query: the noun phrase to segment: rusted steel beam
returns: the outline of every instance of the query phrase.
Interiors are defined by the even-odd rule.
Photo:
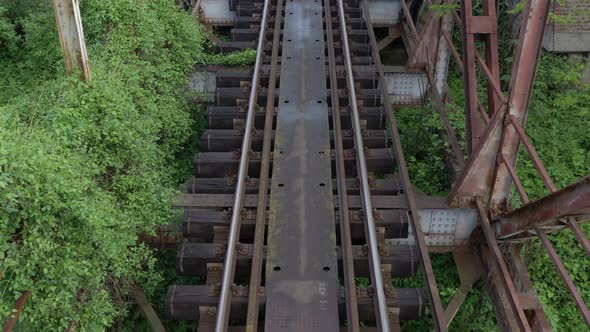
[[[536,233],[540,240],[542,244],[556,268],[558,273],[562,279],[568,289],[586,324],[590,327],[590,312],[583,299],[579,291],[576,287],[568,273],[567,270],[561,261],[558,255],[547,236],[542,230],[537,229]]]
[[[558,219],[565,218],[569,216],[590,213],[590,177],[586,177],[580,181],[528,204],[501,217],[495,225],[498,238],[505,238],[512,237],[524,232],[540,227]]]
[[[486,262],[493,262],[494,260],[491,250],[486,246],[479,247],[480,257],[482,264],[486,269],[486,274],[484,280],[496,318],[497,326],[500,331],[510,332],[519,330],[516,317],[508,300],[509,296],[502,280],[500,272],[494,264],[486,264]]]
[[[425,70],[430,86],[429,92],[430,98],[434,101],[435,107],[440,116],[445,130],[447,142],[450,144],[454,159],[455,168],[460,169],[464,168],[465,156],[458,142],[456,133],[450,122],[445,109],[446,81],[449,59],[449,53],[452,51],[456,52],[448,35],[453,27],[453,21],[451,15],[446,13],[442,18],[430,11],[426,20],[425,27],[419,36],[416,30],[416,26],[405,3],[403,3],[402,8],[416,44],[411,52],[411,56],[408,62],[408,67],[415,70],[418,69]],[[430,4],[430,0],[426,3]]]
[[[206,208],[225,207],[223,208],[232,207],[231,202],[234,198],[233,194],[184,194],[177,195],[174,204],[175,207],[191,208],[208,207]],[[410,208],[405,194],[393,196],[389,195],[372,195],[373,207],[377,209],[406,209]],[[430,196],[425,196],[415,195],[416,202],[420,207],[420,209],[445,209],[449,208],[444,197]],[[244,200],[243,208],[251,208],[256,207],[257,201],[257,195],[253,194],[246,194]],[[362,207],[361,200],[359,195],[348,195],[349,208],[354,209],[358,209]],[[336,195],[334,201],[335,207],[338,207],[338,200]]]
[[[510,86],[508,107],[502,107],[494,113],[480,143],[475,149],[470,157],[464,170],[454,186],[449,198],[450,202],[456,204],[462,196],[479,196],[491,201],[491,208],[495,214],[507,209],[508,197],[512,180],[506,164],[515,165],[520,138],[514,127],[504,121],[506,112],[513,116],[521,126],[525,120],[536,70],[541,50],[543,33],[547,20],[550,0],[530,0],[523,15],[523,23],[512,71],[512,78]],[[497,157],[499,153],[504,155],[507,163],[497,164]],[[466,81],[466,85],[471,82]]]
[[[173,285],[168,288],[167,296],[167,305],[168,317],[177,320],[199,320],[199,313],[198,306],[212,306],[216,305],[219,287],[215,285]],[[420,319],[424,317],[426,300],[423,294],[423,288],[397,288],[392,292],[387,292],[387,306],[400,307],[400,316],[401,320]],[[230,321],[243,321],[247,310],[247,287],[235,285],[232,289],[233,294],[230,315]],[[366,321],[375,321],[375,315],[373,304],[373,292],[371,287],[356,287],[359,307],[359,319]],[[337,303],[340,318],[346,316],[346,307],[344,293],[340,287],[337,291]],[[268,288],[262,287],[258,297],[261,308],[267,305]]]
[[[515,60],[512,70],[512,77],[509,96],[508,113],[513,116],[515,121],[523,126],[525,122],[532,91],[538,63],[541,53],[544,30],[546,26],[551,0],[529,0],[523,16],[523,24],[519,38],[519,44],[515,54]],[[511,185],[511,181],[507,167],[500,165],[495,171],[495,182],[491,196],[492,208],[499,205],[504,207],[507,203]],[[506,136],[498,150],[508,159],[506,164],[515,165],[519,147],[520,139],[513,125],[504,129]]]
[[[530,141],[524,130],[515,118],[514,116],[509,116],[509,120],[513,127],[515,128],[517,133],[525,147],[535,167],[541,176],[545,184],[550,191],[553,192],[557,191],[557,189],[539,157],[534,146]]]
[[[53,3],[58,31],[65,64],[66,73],[70,75],[73,70],[79,70],[80,74],[80,78],[88,82],[91,80],[91,75],[88,62],[88,57],[84,37],[82,22],[79,7],[79,0],[53,0]]]
[[[197,0],[192,10],[192,15],[196,17],[200,20],[201,8],[201,0]]]
[[[517,324],[521,331],[532,331],[521,304],[519,296],[514,285],[507,266],[499,247],[493,230],[490,224],[488,217],[481,199],[476,200],[477,207],[480,217],[480,222],[488,246],[492,253],[493,262],[492,262],[499,271],[502,285],[505,290],[506,291],[511,308],[515,315]]]
[[[444,128],[445,128],[446,140],[449,144],[454,158],[454,164],[456,165],[456,169],[459,170],[463,168],[465,163],[465,156],[461,148],[455,131],[448,117],[447,113],[445,109],[445,104],[442,96],[439,91],[433,84],[435,80],[429,79],[431,87],[430,90],[430,96],[435,104],[435,108],[439,114]]]
[[[23,291],[20,296],[15,303],[12,313],[7,317],[2,328],[2,332],[12,332],[18,320],[27,301],[31,293],[28,291]]]
[[[497,33],[496,0],[484,0],[482,3],[484,16],[488,17],[493,24],[492,31],[485,34],[484,33],[486,58],[486,65],[485,67],[489,73],[490,77],[487,90],[488,94],[488,106],[489,114],[494,114],[502,104],[506,103],[504,95],[501,93],[501,89],[499,89],[500,94],[497,94],[493,91],[497,88],[494,85],[494,90],[490,89],[490,85],[496,84],[500,88],[500,72],[499,65],[498,42]],[[479,57],[479,54],[476,50],[476,53]]]
[[[437,14],[432,10],[427,10],[425,17],[421,24],[420,34],[416,36],[414,49],[410,53],[410,57],[407,63],[407,67],[413,69],[425,69],[429,75],[436,74],[440,64],[446,66],[448,63],[449,47],[446,41],[442,35],[443,32],[448,33],[452,31],[454,22],[450,13],[441,16]],[[405,16],[410,26],[416,26],[411,16]],[[439,92],[442,96],[443,94],[439,88]],[[444,74],[446,78],[446,71]]]
[[[478,108],[484,116],[485,123],[489,123],[488,118],[495,113],[503,102],[504,97],[500,88],[497,36],[497,22],[495,8],[495,0],[486,0],[482,2],[484,16],[473,16],[473,2],[469,0],[463,0],[461,4],[462,13],[461,17],[463,54],[463,71],[465,82],[467,133],[468,150],[471,154],[482,138],[485,128],[479,121],[477,114]],[[477,60],[486,74],[488,81],[487,89],[488,97],[487,115],[478,99],[477,92],[477,82],[475,60]],[[483,35],[485,39],[486,58],[484,62],[475,47],[475,34]]]
[[[443,30],[442,33],[443,36],[446,40],[449,46],[450,44],[450,49],[461,73],[462,73],[463,69],[463,62],[460,55],[457,50],[455,46],[454,46],[451,38],[447,32]]]
[[[180,245],[176,259],[176,264],[179,275],[186,276],[198,276],[203,277],[207,275],[207,263],[223,263],[223,257],[226,251],[226,243],[199,243],[185,242]],[[419,259],[413,245],[396,245],[385,242],[380,246],[382,264],[388,264],[392,266],[391,275],[395,277],[410,277],[415,275],[419,268]],[[370,271],[368,250],[366,245],[351,245],[350,256],[346,257],[345,249],[340,245],[335,248],[339,265],[349,258],[350,262],[355,271],[354,276],[363,277],[370,277]],[[241,243],[237,250],[235,276],[242,278],[248,278],[250,271],[250,265],[253,259],[257,258],[252,244]],[[266,262],[268,255],[266,245],[259,258],[262,262]],[[354,283],[351,290],[355,291]],[[339,268],[340,273],[345,272]],[[258,285],[257,291],[262,286]]]
[[[493,179],[493,173],[496,166],[498,148],[501,138],[501,126],[503,122],[504,111],[500,110],[491,118],[483,139],[480,145],[471,154],[466,163],[466,165],[460,176],[454,184],[451,192],[448,197],[450,205],[458,205],[459,201],[464,197],[472,197],[479,196],[488,199]]]

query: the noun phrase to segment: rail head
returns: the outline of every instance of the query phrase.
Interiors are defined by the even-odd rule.
[[[265,0],[262,15],[257,45],[257,51],[248,104],[244,134],[244,139],[242,144],[238,174],[234,198],[230,228],[228,236],[228,245],[225,257],[222,284],[217,313],[215,331],[220,332],[226,331],[228,326],[230,305],[231,301],[231,290],[233,282],[235,263],[236,246],[239,238],[240,222],[241,213],[245,191],[245,181],[247,176],[249,157],[254,126],[254,117],[257,104],[258,88],[260,77],[260,70],[262,63],[265,43],[264,42],[270,4],[270,0]]]
[[[367,165],[363,143],[363,139],[354,81],[348,36],[343,0],[337,0],[338,14],[340,22],[342,43],[346,72],[346,79],[349,97],[349,101],[351,112],[354,135],[355,148],[357,152],[358,175],[360,180],[361,193],[361,197],[365,214],[365,225],[368,235],[367,239],[370,255],[371,275],[376,296],[377,313],[378,313],[377,321],[379,329],[386,332],[390,330],[389,317],[383,280],[381,269],[381,264],[378,243],[376,226],[373,214],[373,206],[371,200],[371,196]]]

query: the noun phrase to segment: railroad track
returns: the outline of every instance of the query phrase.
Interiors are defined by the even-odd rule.
[[[590,220],[590,176],[558,190],[524,128],[551,4],[550,0],[526,1],[507,96],[502,89],[499,72],[496,0],[462,0],[460,15],[452,9],[442,15],[427,1],[396,1],[325,0],[218,0],[196,3],[193,12],[208,26],[232,26],[230,41],[215,41],[222,52],[253,48],[258,51],[254,68],[217,68],[214,93],[206,114],[208,125],[194,160],[194,177],[188,181],[176,205],[185,209],[182,225],[183,240],[177,255],[178,274],[195,277],[190,285],[170,285],[167,296],[167,315],[174,320],[198,320],[198,331],[337,331],[400,331],[400,321],[421,319],[431,314],[435,331],[446,331],[476,281],[483,279],[501,331],[551,331],[551,326],[520,253],[520,244],[536,236],[551,260],[586,325],[590,326],[590,310],[547,234],[569,227],[583,252],[590,256],[590,242],[579,224]],[[432,101],[442,120],[458,174],[447,198],[415,193],[409,178],[392,105],[416,106],[427,97]],[[61,15],[61,3],[53,1],[67,68],[76,67],[90,79],[77,1],[70,3],[71,12]],[[450,55],[463,73],[465,94],[467,161],[445,111],[443,98]],[[443,311],[428,251],[452,253],[461,284]],[[550,193],[531,202],[515,168],[521,144]],[[400,39],[400,31],[407,57],[404,66],[382,66],[379,50]],[[12,331],[32,291],[23,290],[2,330]],[[138,286],[133,291],[154,330],[164,329]],[[417,275],[419,268],[424,279],[424,288],[394,288],[390,280]],[[164,248],[177,241],[163,227],[155,238],[143,236],[142,241],[153,241]],[[457,51],[451,39],[453,20],[461,25],[462,53]],[[479,101],[478,74],[486,75],[487,103]],[[509,197],[513,184],[524,205],[512,209]],[[372,24],[388,28],[387,35],[377,43]],[[475,36],[484,41],[485,59],[479,52]],[[80,50],[81,60],[73,61],[69,47]],[[68,331],[81,323],[70,321]]]
[[[177,270],[180,275],[199,277],[206,282],[200,285],[171,285],[167,297],[168,316],[178,320],[199,320],[199,331],[237,329],[254,330],[333,331],[345,326],[352,332],[374,328],[382,331],[399,330],[400,321],[422,319],[429,304],[437,329],[447,329],[441,322],[442,309],[415,203],[436,206],[437,202],[415,195],[409,180],[399,136],[383,80],[384,76],[373,32],[357,0],[283,0],[262,2],[239,0],[234,3],[238,15],[231,39],[218,45],[223,52],[253,47],[258,51],[253,71],[227,69],[218,71],[214,101],[207,111],[208,128],[201,138],[201,151],[194,157],[194,176],[187,185],[187,193],[179,198],[179,205],[185,208],[182,225],[184,240],[178,251]],[[389,280],[413,276],[423,268],[426,288],[394,288]],[[415,244],[395,244],[385,239],[407,238],[410,231],[414,234]],[[359,277],[368,280],[369,284],[358,284]]]

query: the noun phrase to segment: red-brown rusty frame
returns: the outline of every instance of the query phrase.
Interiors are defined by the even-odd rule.
[[[541,219],[533,219],[532,222],[526,224],[529,231],[534,231],[555,267],[560,277],[566,286],[584,320],[589,327],[590,325],[590,312],[580,293],[569,274],[565,266],[561,261],[558,254],[553,247],[544,230],[535,226],[540,224]],[[589,253],[588,241],[575,219],[568,217],[568,224],[574,231],[576,236],[585,250]],[[527,195],[514,169],[510,164],[505,164],[516,186],[523,203],[528,204],[529,200]],[[547,210],[554,214],[556,210],[561,212],[557,207],[553,208],[551,204],[542,201],[555,197],[555,194],[547,196],[540,200],[542,202],[537,208],[533,205],[533,211],[538,213],[539,210],[542,213]],[[512,226],[517,222],[524,220],[528,221],[522,213],[518,214],[522,209],[516,211],[518,216],[513,220],[516,222],[504,221],[505,225]],[[565,188],[562,192],[570,193],[573,192],[576,199],[582,196],[582,201],[589,199],[576,191]],[[482,219],[487,219],[481,206],[478,200],[478,208]],[[501,236],[502,224],[498,223],[499,229],[496,233],[497,236]],[[490,245],[490,240],[485,228],[487,244]],[[561,195],[556,202],[566,201]],[[525,213],[527,213],[529,208],[525,206]],[[506,159],[502,159],[502,162],[506,163]],[[552,184],[550,178],[547,183]],[[494,236],[493,243],[497,242]]]
[[[429,97],[434,102],[434,106],[440,116],[446,135],[446,139],[449,144],[454,159],[453,166],[457,172],[464,167],[465,159],[465,154],[461,148],[455,131],[449,119],[444,106],[446,93],[446,79],[444,79],[444,85],[442,85],[441,76],[446,77],[446,73],[438,73],[438,61],[445,61],[441,53],[450,52],[455,52],[453,44],[448,37],[448,31],[452,31],[453,25],[453,19],[449,13],[440,17],[432,10],[426,10],[426,18],[423,24],[419,28],[415,23],[405,0],[400,1],[402,14],[404,20],[402,24],[406,35],[405,39],[409,45],[407,48],[410,55],[406,68],[411,71],[422,71],[426,73],[429,85]],[[432,6],[431,0],[426,0],[425,5]],[[454,0],[442,0],[441,3],[454,2]]]
[[[561,261],[558,255],[543,229],[539,228],[531,228],[540,221],[535,219],[533,224],[528,226],[532,227],[528,230],[534,230],[534,231],[555,267],[560,277],[566,286],[581,314],[586,324],[590,326],[590,313],[579,291],[574,284],[572,279],[569,275],[565,266]],[[588,240],[581,230],[576,220],[572,218],[568,218],[568,224],[574,231],[576,236],[585,250],[589,253]],[[518,177],[515,173],[511,166],[507,164],[510,174],[517,187],[520,196],[523,202],[526,204],[528,203],[528,197],[522,186]],[[548,183],[552,184],[552,182],[549,178]],[[545,203],[544,206],[552,206]],[[543,208],[539,208],[539,210],[544,210]],[[497,232],[497,234],[502,234],[501,232]],[[518,218],[515,220],[523,220]],[[497,225],[501,227],[501,223]],[[548,196],[544,198],[551,197],[552,196]],[[551,209],[552,211],[558,209]],[[574,195],[578,197],[580,195]],[[510,222],[508,225],[512,225]]]
[[[502,285],[507,294],[511,309],[515,314],[518,327],[523,331],[531,331],[530,325],[525,314],[518,295],[514,285],[507,266],[499,247],[495,237],[495,234],[490,224],[484,204],[483,204],[479,198],[476,202],[478,211],[480,218],[480,222],[487,245],[491,251],[492,262],[495,268],[499,270]]]
[[[503,257],[498,250],[497,238],[517,239],[537,234],[587,324],[590,325],[590,312],[544,232],[569,226],[585,251],[590,255],[590,243],[577,222],[590,218],[590,177],[558,191],[532,143],[523,128],[525,122],[537,65],[540,55],[544,29],[547,21],[550,0],[529,0],[525,10],[513,67],[508,99],[502,93],[499,78],[497,39],[497,28],[494,0],[483,1],[484,16],[474,19],[471,0],[461,0],[462,15],[463,61],[456,50],[451,50],[458,64],[461,64],[465,82],[466,116],[470,154],[467,164],[449,197],[450,204],[476,200],[487,248],[481,248],[500,270],[498,287],[502,288],[496,299],[501,302],[502,291],[509,301],[511,314],[507,313],[506,305],[495,303],[496,312],[515,320],[503,326],[508,329],[516,327],[521,330],[530,330],[530,322],[536,322],[538,329],[545,330],[551,329],[541,309],[533,310],[533,317],[527,318],[514,287]],[[531,203],[525,189],[516,172],[516,160],[521,142],[524,146],[541,178],[551,194]],[[482,107],[477,98],[476,62],[481,68],[487,82],[489,119],[475,117]],[[508,196],[513,183],[525,206],[508,214]],[[485,35],[486,59],[482,58],[475,47],[474,33]],[[500,217],[496,223],[490,224],[487,216]],[[508,259],[520,261],[520,257],[507,253]],[[452,40],[445,34],[447,41]]]
[[[512,180],[507,164],[514,168],[520,140],[515,128],[505,121],[506,112],[513,117],[522,126],[525,120],[538,61],[540,56],[543,32],[547,21],[550,0],[530,0],[525,9],[518,47],[515,54],[508,100],[508,104],[503,104],[501,95],[488,83],[488,97],[493,94],[494,98],[488,99],[488,106],[493,105],[490,122],[487,126],[479,143],[476,136],[470,145],[474,148],[462,173],[449,196],[450,202],[456,204],[461,197],[466,196],[470,197],[479,196],[490,202],[493,217],[508,209],[508,197]],[[463,61],[466,95],[476,96],[476,83],[471,83],[475,76],[476,50],[470,40],[474,32],[494,33],[494,29],[490,17],[497,17],[492,12],[473,28],[474,19],[468,19],[471,12],[470,0],[464,0],[461,5],[469,10],[468,14],[462,15],[461,19],[464,26]],[[468,120],[472,124],[477,123],[470,115],[475,113],[477,106],[476,100],[466,98],[466,109]],[[494,75],[495,60],[486,59],[487,71]],[[506,163],[497,164],[498,154],[504,155]],[[495,50],[486,51],[493,57],[497,52],[497,45]],[[471,54],[474,58],[469,60]],[[493,41],[488,45],[494,45]]]
[[[461,16],[463,68],[465,82],[464,89],[466,104],[466,123],[468,152],[471,153],[479,143],[484,133],[485,127],[479,119],[480,105],[478,101],[477,92],[476,57],[482,66],[485,62],[478,53],[475,42],[476,35],[483,35],[485,40],[485,48],[486,56],[484,70],[487,76],[487,91],[488,95],[487,106],[487,115],[492,116],[503,103],[504,97],[500,88],[500,81],[497,34],[496,0],[482,0],[484,16],[473,16],[473,0],[461,0]]]

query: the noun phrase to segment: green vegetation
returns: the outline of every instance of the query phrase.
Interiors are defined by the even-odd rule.
[[[195,63],[241,65],[254,62],[255,52],[250,50],[229,55],[207,54],[212,45],[205,41],[199,24],[168,0],[86,0],[81,3],[93,79],[89,84],[65,77],[51,2],[31,0],[0,0],[0,317],[5,317],[23,289],[32,292],[18,327],[22,330],[61,330],[75,321],[83,332],[117,329],[133,331],[148,329],[136,310],[129,310],[129,286],[140,283],[163,312],[165,287],[173,280],[179,280],[174,271],[174,253],[154,253],[138,241],[138,234],[147,233],[177,217],[170,208],[177,184],[186,178],[199,129],[201,113],[182,92],[187,75]],[[570,64],[564,56],[543,54],[526,129],[558,187],[564,186],[590,173],[590,87],[580,84],[580,66]],[[429,104],[419,109],[396,110],[412,181],[427,193],[445,195],[451,184],[440,147],[446,144],[440,134],[443,128],[434,109]],[[524,251],[532,277],[555,331],[585,330],[585,326],[562,283],[537,241],[530,241]],[[450,329],[460,331],[496,331],[494,314],[481,282],[469,294]],[[587,302],[590,302],[590,262],[567,229],[550,237]],[[451,255],[433,255],[433,262],[443,302],[449,301],[459,284]],[[460,138],[465,136],[462,81],[456,71],[450,73],[449,83],[452,100],[446,108]],[[548,193],[524,152],[519,159],[518,171],[531,199]],[[509,74],[511,37],[501,36],[503,69]],[[394,281],[397,287],[416,287],[422,285],[422,276]],[[430,330],[432,321],[406,322],[406,327],[421,331]],[[170,323],[170,331],[190,331],[194,324]],[[179,283],[199,282],[194,278],[183,278]],[[442,6],[436,10],[446,12],[449,8]],[[508,76],[501,77],[506,86]],[[515,197],[514,206],[521,204]]]
[[[0,188],[0,317],[6,317],[21,291],[30,290],[31,294],[18,326],[22,330],[62,330],[73,321],[84,331],[106,330],[113,326],[130,330],[142,329],[142,325],[134,326],[135,311],[127,318],[130,285],[138,283],[163,306],[165,287],[176,276],[172,271],[174,259],[164,253],[156,255],[137,240],[139,234],[148,233],[176,218],[170,204],[178,184],[186,179],[202,123],[200,108],[182,94],[187,74],[196,63],[242,65],[254,62],[255,52],[248,50],[224,56],[207,53],[212,48],[197,22],[169,0],[136,1],[132,0],[90,0],[80,3],[93,80],[89,84],[66,78],[51,2],[2,0],[0,6]]]
[[[558,188],[562,188],[590,174],[590,86],[580,82],[582,67],[569,62],[566,56],[551,54],[542,54],[527,121],[526,130]],[[451,185],[439,147],[446,144],[439,134],[444,129],[437,113],[431,105],[425,105],[419,109],[396,109],[412,182],[428,194],[446,195]],[[528,264],[529,272],[554,330],[559,331],[582,331],[587,329],[572,299],[548,257],[536,239],[525,243],[523,255]],[[569,230],[563,230],[549,236],[586,302],[590,303],[590,261]],[[471,291],[451,327],[453,331],[486,331],[495,330],[495,319],[488,296],[480,297],[479,293]],[[465,136],[463,82],[456,70],[451,72],[448,83],[450,88],[451,102],[447,104],[447,111],[460,139]],[[549,193],[523,148],[519,157],[517,170],[530,198],[539,198]],[[448,301],[458,286],[458,277],[448,267],[454,265],[449,255],[434,255],[433,262],[443,302]],[[513,41],[505,36],[500,42],[505,44],[502,68],[509,73],[511,61],[509,50]],[[402,286],[418,286],[422,284],[422,276],[397,282]],[[427,320],[423,322],[409,322],[408,325],[417,330],[426,330],[433,323]],[[513,192],[512,201],[514,208],[521,205],[517,192]],[[590,234],[590,225],[582,225],[586,234]],[[508,83],[509,77],[504,76],[504,84]],[[480,100],[485,100],[483,92]],[[480,82],[486,80],[482,75]],[[479,284],[478,289],[485,291]]]
[[[587,129],[590,125],[590,86],[580,83],[581,66],[569,63],[565,56],[544,53],[541,59],[527,123],[526,130],[558,188],[564,187],[590,174],[590,133]],[[418,109],[396,109],[412,182],[429,194],[446,195],[450,189],[451,184],[439,146],[447,144],[439,134],[444,129],[437,113],[430,104]],[[526,243],[523,254],[529,266],[529,272],[554,330],[559,331],[583,331],[586,327],[574,303],[551,262],[536,239]],[[586,301],[590,302],[590,261],[568,229],[550,236],[556,249]],[[478,284],[476,290],[469,293],[451,328],[457,331],[495,331],[495,316],[482,284]],[[432,260],[443,303],[448,302],[460,284],[454,269],[451,255],[435,255]],[[447,111],[459,137],[463,138],[465,134],[463,106],[463,81],[456,71],[450,74],[449,85],[452,102],[447,104]],[[531,199],[538,198],[549,193],[527,155],[523,149],[518,160],[518,173]],[[407,280],[395,280],[397,286],[404,287],[419,287],[423,283],[421,275]],[[428,330],[432,322],[428,320],[421,322],[408,322],[407,326],[417,330]],[[512,195],[513,206],[518,207],[521,203],[515,191]],[[582,225],[588,235],[590,228],[586,225]]]
[[[590,174],[590,89],[590,85],[580,84],[581,65],[570,64],[564,56],[545,54],[542,58],[538,73],[526,129],[557,187],[562,188]],[[582,331],[588,329],[574,303],[551,262],[537,240],[528,242],[524,252],[528,262],[531,276],[552,326],[557,331]],[[565,229],[550,236],[553,244],[586,302],[590,304],[590,260],[569,230]],[[548,193],[530,160],[526,156],[526,152],[521,151],[518,166],[518,173],[531,199],[538,198]],[[585,224],[581,227],[590,235],[590,225]]]
[[[211,64],[223,65],[234,66],[240,66],[254,63],[256,58],[256,51],[252,49],[247,49],[243,51],[237,51],[232,53],[224,54],[219,53],[217,54],[207,54],[204,63]]]
[[[154,267],[155,260],[150,250],[138,241],[138,233],[151,232],[159,225],[167,223],[172,219],[171,199],[179,179],[179,170],[190,168],[189,163],[176,157],[183,154],[187,141],[194,137],[195,116],[181,93],[186,74],[196,62],[203,62],[205,45],[199,25],[168,0],[147,1],[119,0],[109,1],[90,0],[81,2],[86,38],[94,80],[87,84],[65,78],[51,1],[2,1],[0,5],[0,182],[0,316],[6,316],[21,291],[30,290],[32,294],[25,308],[19,327],[28,330],[63,330],[71,322],[76,322],[82,331],[106,330],[116,318],[125,314],[130,284],[139,283],[150,293],[163,276]]]

